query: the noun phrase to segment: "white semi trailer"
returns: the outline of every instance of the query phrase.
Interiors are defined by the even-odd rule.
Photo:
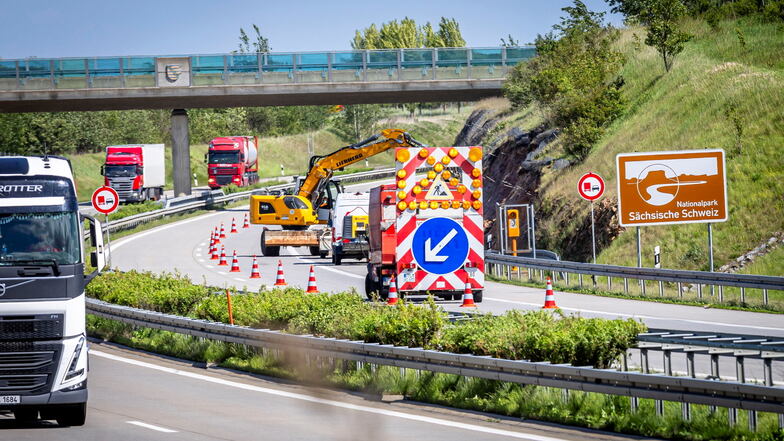
[[[75,426],[84,424],[86,415],[88,355],[85,326],[85,286],[104,266],[104,248],[100,223],[88,216],[79,215],[71,164],[62,157],[12,157],[0,157],[0,411],[12,411],[17,420],[55,419],[60,425]],[[90,254],[92,267],[98,269],[85,277],[85,249],[83,228],[85,218],[88,222],[94,251]]]

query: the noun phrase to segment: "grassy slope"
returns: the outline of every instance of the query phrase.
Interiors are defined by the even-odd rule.
[[[309,157],[307,150],[307,134],[261,138],[259,157],[260,177],[280,176],[280,163],[284,166],[285,174],[305,174]],[[415,139],[430,145],[450,145],[462,126],[462,121],[471,109],[466,109],[460,114],[453,112],[441,115],[413,120],[398,116],[379,123],[378,128],[396,127],[409,131]],[[70,156],[76,180],[79,201],[88,200],[94,190],[103,184],[103,178],[99,173],[105,157],[105,153],[94,153]],[[327,154],[347,144],[328,130],[321,130],[314,133],[315,153],[321,155]],[[204,157],[208,147],[204,144],[191,145],[191,172],[196,174],[198,185],[206,185],[207,173]],[[370,166],[390,166],[394,164],[392,152],[386,152],[370,159]],[[171,146],[166,146],[167,171],[166,188],[172,188],[171,163]],[[360,162],[353,167],[364,167],[364,162]]]
[[[588,205],[577,196],[574,186],[580,176],[589,171],[597,172],[607,180],[606,198],[616,198],[615,155],[624,152],[714,148],[723,148],[727,153],[728,194],[730,210],[729,221],[714,226],[714,248],[716,267],[753,248],[776,231],[784,229],[784,97],[784,32],[774,24],[760,24],[750,20],[723,22],[718,32],[712,30],[703,22],[692,21],[686,25],[695,38],[677,59],[671,72],[665,74],[660,60],[652,49],[644,45],[636,50],[633,40],[633,32],[644,38],[644,30],[628,29],[623,32],[621,46],[629,59],[622,73],[626,81],[624,92],[630,106],[625,115],[613,125],[594,151],[585,162],[560,173],[550,172],[543,179],[544,199],[568,201],[569,208],[560,216],[571,216],[573,225],[588,215]],[[653,266],[653,246],[661,245],[663,267],[707,270],[707,237],[705,224],[642,228],[643,265]],[[599,257],[599,262],[635,266],[636,262],[635,233],[632,228],[622,233]],[[724,113],[733,104],[742,118],[744,127],[741,152],[737,152],[733,126]],[[764,259],[766,273],[776,275],[784,274],[784,253],[778,252]],[[747,44],[746,48],[741,47],[735,30],[736,26],[744,34]],[[538,228],[548,228],[545,221]]]

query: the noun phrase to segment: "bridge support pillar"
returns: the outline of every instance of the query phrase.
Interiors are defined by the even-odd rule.
[[[171,126],[173,175],[174,193],[175,197],[191,194],[190,159],[189,148],[189,131],[187,110],[181,109],[173,109],[171,116]]]

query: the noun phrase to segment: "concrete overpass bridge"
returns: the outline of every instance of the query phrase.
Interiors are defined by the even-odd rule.
[[[229,54],[174,56],[144,56],[0,60],[0,113],[31,112],[119,110],[134,109],[172,109],[172,128],[175,194],[190,194],[187,108],[210,108],[248,106],[349,104],[454,101],[470,101],[501,94],[503,80],[511,67],[534,56],[533,47],[485,47],[481,48],[443,48],[277,53]]]

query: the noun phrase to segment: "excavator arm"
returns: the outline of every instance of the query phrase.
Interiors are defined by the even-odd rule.
[[[314,207],[319,206],[324,188],[332,177],[335,171],[396,147],[419,147],[424,146],[412,138],[407,132],[397,129],[385,129],[380,133],[358,143],[344,147],[328,155],[311,157],[309,166],[310,170],[305,180],[300,187],[297,194],[302,197],[309,199]]]
[[[281,225],[285,229],[303,229],[315,224],[326,223],[326,219],[319,219],[317,211],[322,207],[329,182],[335,171],[396,147],[424,147],[421,143],[413,139],[407,132],[397,129],[386,129],[380,133],[358,143],[344,147],[330,154],[322,156],[313,156],[310,160],[308,174],[295,194],[282,196],[262,195],[252,195],[250,199],[250,221],[255,224],[272,225]]]

